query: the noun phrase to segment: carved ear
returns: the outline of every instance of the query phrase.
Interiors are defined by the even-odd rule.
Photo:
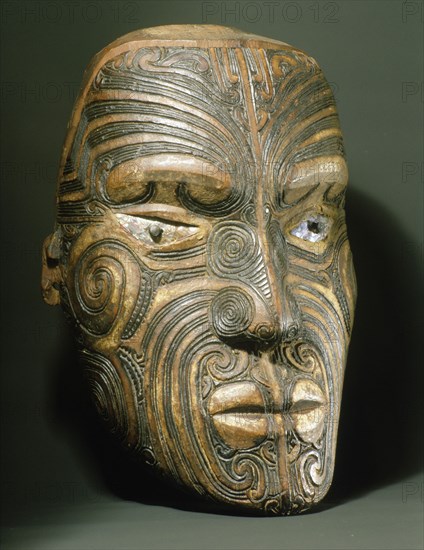
[[[61,253],[61,237],[60,230],[57,230],[56,232],[50,235],[44,240],[42,254],[42,262],[41,285],[42,295],[45,302],[50,305],[56,305],[60,304],[59,286],[62,281],[62,277],[59,265],[59,261]]]

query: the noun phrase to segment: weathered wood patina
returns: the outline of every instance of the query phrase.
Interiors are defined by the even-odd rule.
[[[60,304],[75,327],[82,363],[97,409],[122,443],[163,475],[189,489],[235,509],[271,514],[294,514],[305,510],[322,499],[331,485],[344,370],[355,305],[356,286],[345,222],[344,203],[347,175],[341,131],[332,92],[315,60],[294,46],[229,28],[209,25],[175,25],[140,30],[120,38],[97,55],[87,69],[68,129],[59,173],[56,229],[44,244],[42,287],[46,303]]]

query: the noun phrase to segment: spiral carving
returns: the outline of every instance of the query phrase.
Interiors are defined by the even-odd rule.
[[[253,300],[246,294],[240,290],[235,288],[228,288],[219,292],[214,298],[211,304],[210,313],[210,321],[217,335],[223,339],[236,339],[244,334],[253,320],[255,312],[255,308]]]
[[[218,347],[214,344],[205,352],[200,364],[200,370],[208,372],[212,376],[214,380],[221,381],[230,380],[242,374],[247,370],[249,363],[247,353],[232,349],[226,346]]]
[[[299,461],[300,475],[304,491],[307,497],[312,498],[315,496],[317,490],[323,483],[325,476],[324,460],[322,454],[315,450],[310,450],[302,455]]]
[[[218,225],[210,238],[209,253],[210,266],[213,272],[218,276],[233,275],[237,273],[241,276],[248,274],[255,268],[259,252],[257,240],[255,235],[251,229],[245,224],[238,222],[225,222]]]
[[[140,271],[137,263],[131,252],[122,244],[112,241],[103,241],[91,245],[79,257],[73,273],[73,285],[68,285],[72,290],[72,304],[77,322],[84,330],[93,335],[98,336],[104,335],[110,332],[118,318],[120,318],[124,304],[124,292],[133,289],[138,293],[140,284]]]
[[[310,345],[303,342],[295,342],[283,347],[283,353],[289,364],[302,371],[310,373],[314,372],[321,364],[317,351]]]
[[[256,234],[246,223],[233,221],[223,222],[217,225],[209,238],[207,255],[211,272],[216,276],[224,278],[229,278],[238,280],[243,279],[248,281],[262,292],[265,297],[269,298],[271,295],[269,283],[265,268],[263,257]]]
[[[85,354],[86,374],[96,407],[113,432],[121,435],[146,461],[185,486],[226,503],[270,513],[297,513],[321,498],[330,483],[345,355],[352,324],[355,297],[354,276],[343,224],[334,223],[324,248],[312,249],[311,243],[286,236],[286,223],[299,212],[331,207],[332,217],[344,197],[337,184],[317,183],[316,187],[298,180],[305,166],[314,166],[330,156],[343,156],[343,146],[331,91],[313,59],[282,44],[278,51],[243,40],[243,48],[195,46],[197,29],[191,30],[191,47],[175,44],[141,47],[136,39],[99,57],[71,123],[61,177],[58,220],[64,236],[62,306],[75,318],[80,346],[92,349]],[[159,245],[149,253],[129,235],[121,236],[112,220],[119,207],[162,197],[155,182],[115,185],[114,176],[128,162],[164,154],[198,158],[231,177],[231,189],[220,202],[212,203],[181,177],[172,193],[190,213],[208,218],[207,229],[193,248]],[[314,383],[330,398],[323,406],[312,400]],[[209,407],[214,395],[219,397],[215,410]],[[304,387],[304,392],[292,397],[295,388]]]
[[[235,456],[231,464],[230,472],[240,483],[244,481],[247,485],[246,492],[251,502],[262,502],[268,497],[270,484],[270,471],[262,460],[255,453],[247,452]]]

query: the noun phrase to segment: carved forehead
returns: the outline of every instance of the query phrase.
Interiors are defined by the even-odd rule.
[[[84,74],[81,90],[73,111],[63,152],[62,165],[66,162],[84,107],[89,102],[88,96],[93,84],[102,68],[112,60],[130,52],[134,53],[145,48],[206,48],[239,47],[284,48],[293,49],[289,45],[278,41],[248,33],[229,27],[213,25],[168,25],[136,30],[119,38],[99,52],[91,61]]]
[[[62,158],[60,194],[63,201],[69,193],[84,195],[95,178],[97,169],[106,160],[114,166],[134,157],[164,153],[194,155],[231,173],[248,183],[266,175],[278,194],[281,184],[297,164],[318,157],[344,154],[332,93],[315,61],[302,52],[282,43],[274,42],[225,27],[205,26],[190,26],[184,36],[184,26],[170,26],[139,31],[121,39],[94,59],[85,76],[85,84],[74,111]],[[201,30],[207,38],[201,38]]]

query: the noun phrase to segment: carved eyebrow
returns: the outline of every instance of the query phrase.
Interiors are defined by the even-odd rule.
[[[211,206],[229,197],[232,189],[230,173],[224,171],[211,163],[190,155],[165,153],[134,158],[118,165],[111,170],[104,184],[105,195],[115,202],[120,203],[147,196],[148,186],[155,184],[156,192],[160,190],[161,198],[167,198],[167,192],[169,197],[177,190],[176,186],[183,186],[186,192],[196,201]]]
[[[204,160],[189,155],[179,154],[171,154],[165,153],[136,158],[128,161],[117,166],[112,170],[108,179],[118,183],[118,181],[126,182],[137,181],[173,182],[182,183],[191,182],[208,186],[213,186],[219,189],[229,188],[231,185],[231,178],[230,173]]]
[[[288,170],[283,180],[279,182],[278,203],[292,204],[296,203],[304,199],[315,191],[328,195],[329,189],[331,189],[331,195],[336,196],[343,192],[347,185],[348,179],[348,173],[346,161],[342,156],[335,155],[312,158],[292,165]]]
[[[303,161],[293,165],[288,173],[285,184],[288,188],[292,189],[298,187],[313,187],[317,185],[337,184],[344,187],[347,185],[348,173],[346,162],[344,158],[340,156],[330,156],[326,157],[320,157]]]

